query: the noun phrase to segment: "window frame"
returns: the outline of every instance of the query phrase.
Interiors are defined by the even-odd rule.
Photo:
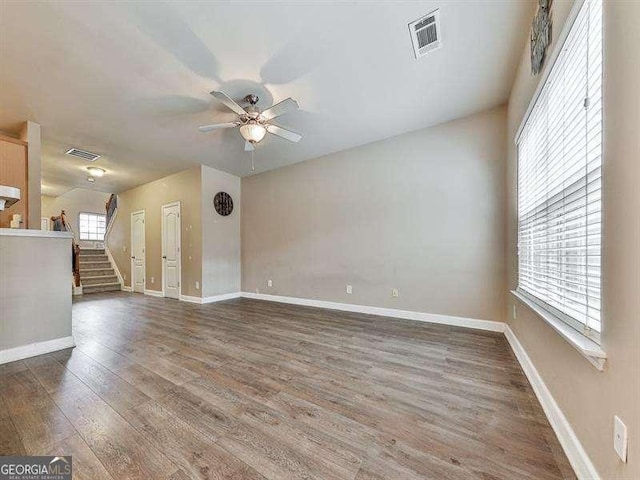
[[[80,241],[97,242],[104,242],[104,238],[106,234],[106,214],[102,214],[93,212],[78,212],[78,233]],[[95,239],[84,237],[83,236],[81,224],[81,219],[82,215],[86,215],[99,217],[103,217],[105,223],[104,232],[101,239]],[[89,236],[92,232],[88,232]]]
[[[534,93],[514,138],[516,157],[516,186],[515,190],[516,200],[516,280],[517,288],[511,292],[517,300],[526,305],[590,361],[599,370],[603,370],[606,354],[601,347],[601,337],[606,325],[606,321],[603,308],[601,310],[600,333],[593,329],[588,329],[584,324],[519,287],[520,282],[519,231],[520,227],[519,182],[520,159],[519,140],[524,129],[541,96],[542,92],[571,32],[581,10],[587,0],[576,0],[543,70]],[[604,305],[602,290],[602,272],[600,282],[600,302]],[[604,270],[603,251],[601,246],[600,259],[602,271]],[[606,119],[603,114],[602,119],[602,131],[604,135]],[[601,153],[601,165],[604,166],[604,147]],[[604,56],[605,40],[603,34],[602,47]],[[601,225],[605,222],[602,212]],[[602,143],[603,147],[605,140],[603,135]],[[603,198],[600,203],[605,203]]]

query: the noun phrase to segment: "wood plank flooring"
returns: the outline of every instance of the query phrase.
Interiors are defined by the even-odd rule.
[[[502,335],[452,327],[242,299],[207,305],[198,305],[141,295],[109,292],[74,300],[73,313],[76,348],[0,366],[0,454],[72,455],[75,479],[244,479],[253,480],[324,479],[547,480],[576,478],[524,375]]]

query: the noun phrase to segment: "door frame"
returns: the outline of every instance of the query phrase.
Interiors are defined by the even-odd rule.
[[[161,259],[162,265],[162,296],[166,298],[166,292],[165,257],[165,220],[164,211],[165,207],[169,207],[178,206],[178,217],[179,221],[178,236],[177,240],[178,244],[178,300],[181,296],[182,287],[181,266],[182,262],[181,257],[182,253],[181,242],[181,201],[175,201],[161,206],[161,254],[163,258]]]
[[[144,258],[143,262],[144,276],[143,281],[144,285],[142,294],[146,288],[146,213],[144,209],[136,211],[131,212],[130,219],[130,261],[131,283],[131,291],[135,294],[135,261],[133,257],[133,247],[134,243],[133,239],[134,233],[133,224],[134,220],[134,216],[143,213],[143,222],[144,226],[143,231],[143,248]]]

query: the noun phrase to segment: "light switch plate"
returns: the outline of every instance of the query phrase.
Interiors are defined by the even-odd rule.
[[[627,427],[618,416],[614,416],[614,448],[616,452],[622,461],[625,462],[627,461]]]

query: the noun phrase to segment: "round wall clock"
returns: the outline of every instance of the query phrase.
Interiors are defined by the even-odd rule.
[[[233,201],[231,197],[228,193],[224,192],[218,192],[214,197],[214,207],[217,213],[222,216],[227,216],[231,214],[233,210]]]

